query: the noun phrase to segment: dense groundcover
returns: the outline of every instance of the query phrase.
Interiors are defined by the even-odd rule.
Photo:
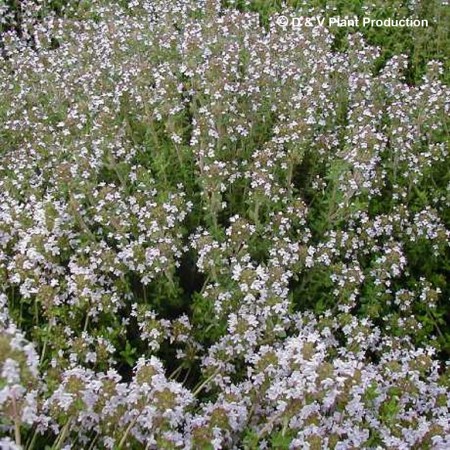
[[[276,14],[299,14],[293,10],[253,11],[243,5],[213,0],[138,0],[131,2],[80,1],[64,14],[57,2],[7,2],[2,7],[0,86],[0,443],[1,449],[359,449],[450,449],[450,315],[449,298],[450,176],[448,151],[450,99],[445,62],[420,58],[416,72],[410,54],[390,55],[357,32],[335,34],[326,27],[279,27]]]

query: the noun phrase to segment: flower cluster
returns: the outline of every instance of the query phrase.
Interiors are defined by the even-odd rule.
[[[278,26],[275,14],[265,28],[256,14],[225,6],[218,0],[155,0],[70,2],[63,10],[48,11],[44,2],[25,0],[15,13],[0,5],[0,96],[0,348],[0,447],[5,448],[74,448],[292,449],[417,448],[445,449],[450,447],[450,397],[448,280],[450,227],[448,186],[450,89],[442,80],[442,63],[432,60],[420,84],[407,83],[408,56],[397,54],[380,67],[381,50],[368,44],[360,33],[349,35],[344,52],[336,49],[333,31],[322,26],[291,29]]]

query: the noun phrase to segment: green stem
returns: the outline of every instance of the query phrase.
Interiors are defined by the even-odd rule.
[[[90,314],[86,313],[86,316],[83,329],[83,332],[86,332],[88,327],[89,321],[89,315]]]
[[[20,420],[17,409],[17,405],[16,400],[14,395],[13,393],[12,399],[12,403],[14,419],[14,428],[15,442],[17,446],[21,447],[21,443],[20,424]]]
[[[98,433],[94,436],[96,437],[92,440],[91,445],[90,445],[88,450],[93,450],[94,448],[94,446],[99,436]]]
[[[70,427],[70,423],[71,425],[72,418],[69,418],[69,419],[65,425],[64,426],[60,434],[54,444],[52,448],[52,450],[58,450],[64,442],[65,439],[68,434]]]
[[[173,379],[177,377],[178,373],[179,374],[183,367],[183,364],[182,364],[176,368],[171,374],[169,377],[169,379]]]
[[[186,374],[182,382],[182,384],[185,384],[187,380],[189,375],[190,375],[192,367],[188,367],[190,368],[188,369]]]
[[[28,450],[32,450],[34,446],[37,436],[37,431],[36,427],[33,427],[33,435],[32,433],[30,440],[29,438],[29,443],[24,447]]]
[[[125,443],[128,436],[132,428],[136,423],[138,419],[141,414],[141,411],[130,423],[127,428],[119,443],[118,448],[121,449]]]
[[[193,394],[194,397],[198,395],[205,386],[222,371],[219,369],[216,371],[205,380],[201,383],[194,389]]]
[[[46,350],[48,339],[49,334],[52,326],[52,322],[50,321],[45,337],[45,338],[42,350],[40,357],[40,364],[44,363],[43,362]]]

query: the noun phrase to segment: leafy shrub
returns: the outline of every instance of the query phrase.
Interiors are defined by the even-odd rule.
[[[135,1],[127,3],[79,1],[68,9],[21,1],[20,33],[13,19],[3,20],[0,122],[0,398],[2,446],[6,448],[336,448],[448,448],[450,444],[449,337],[449,221],[448,120],[450,105],[444,63],[432,60],[412,73],[411,55],[401,54],[387,58],[384,50],[369,44],[360,32],[335,36],[325,27],[294,29],[276,26],[277,10],[289,16],[294,10],[268,9],[266,19],[242,5],[226,8],[217,0]]]

